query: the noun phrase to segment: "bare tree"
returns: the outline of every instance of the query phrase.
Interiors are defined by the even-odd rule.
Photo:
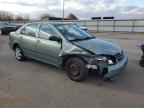
[[[24,16],[24,20],[29,21],[30,19],[30,15],[26,14]]]
[[[24,20],[22,16],[18,15],[14,17],[16,18],[13,20],[18,21],[23,21]]]
[[[14,16],[12,13],[5,11],[0,11],[0,20],[5,21],[9,21],[13,20]]]
[[[23,14],[15,15],[10,12],[4,11],[0,11],[0,21],[14,21],[12,20],[19,21],[29,21],[30,19],[30,15],[26,14],[22,15]]]
[[[16,15],[14,19],[16,21],[30,21],[30,15],[26,14],[24,15],[18,14],[20,15]]]

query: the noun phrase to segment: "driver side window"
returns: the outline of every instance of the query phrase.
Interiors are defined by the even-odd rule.
[[[40,26],[39,33],[39,37],[45,39],[49,39],[50,36],[56,36],[56,33],[55,32],[49,25],[45,24],[41,24]]]

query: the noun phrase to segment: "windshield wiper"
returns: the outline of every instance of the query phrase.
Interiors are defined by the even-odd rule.
[[[87,40],[95,38],[96,37],[87,37],[82,40]]]
[[[69,41],[80,41],[87,40],[95,38],[96,37],[88,37],[84,38],[77,38]]]

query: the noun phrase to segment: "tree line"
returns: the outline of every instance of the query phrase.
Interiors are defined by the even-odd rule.
[[[30,16],[26,14],[24,15],[14,15],[13,13],[5,11],[0,11],[0,21],[29,21],[30,20]]]
[[[22,14],[16,15],[10,12],[6,11],[0,11],[0,21],[25,21],[36,20],[40,20],[46,17],[54,16],[48,13],[43,13],[36,18],[38,19],[32,19],[30,15],[26,14]]]

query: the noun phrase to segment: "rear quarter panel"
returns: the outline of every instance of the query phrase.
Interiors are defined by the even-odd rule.
[[[15,32],[11,32],[9,38],[9,44],[10,48],[14,50],[15,49],[13,49],[15,44],[16,44],[20,45],[19,40],[20,37],[19,37],[18,33]]]

